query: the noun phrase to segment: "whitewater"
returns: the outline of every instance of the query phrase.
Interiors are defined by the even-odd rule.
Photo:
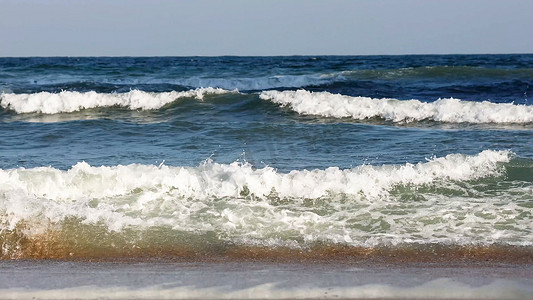
[[[366,97],[354,97],[326,92],[311,92],[306,90],[286,91],[278,91],[272,90],[260,92],[259,98],[279,104],[283,107],[287,106],[299,114],[338,118],[351,118],[357,120],[366,120],[376,118],[399,123],[407,123],[426,120],[438,122],[457,123],[529,124],[533,122],[533,106],[519,105],[511,103],[499,103],[468,101],[453,98],[439,99],[433,102],[422,102],[418,100],[378,99]],[[179,92],[175,91],[158,93],[152,93],[135,90],[125,93],[97,93],[93,91],[84,93],[64,91],[57,93],[42,92],[31,94],[22,94],[4,93],[0,95],[0,107],[20,114],[29,113],[54,114],[69,113],[87,109],[117,107],[133,110],[152,110],[159,109],[182,98],[192,98],[203,101],[205,95],[221,95],[231,93],[238,93],[238,89],[231,91],[218,88],[198,88]]]
[[[531,229],[526,214],[527,206],[506,203],[506,197],[520,195],[527,196],[533,185],[516,185],[512,190],[496,189],[490,192],[476,192],[485,195],[483,202],[460,195],[465,186],[469,186],[472,192],[505,176],[506,166],[514,155],[504,151],[484,151],[475,156],[451,155],[416,164],[373,166],[365,165],[343,170],[333,167],[323,170],[306,170],[281,173],[270,167],[256,169],[248,163],[235,162],[228,165],[207,161],[198,167],[173,167],[162,165],[127,165],[93,167],[82,161],[66,171],[48,167],[0,170],[0,179],[4,184],[0,189],[0,211],[3,215],[2,232],[15,232],[23,226],[25,234],[31,238],[76,219],[77,226],[88,226],[85,234],[97,234],[100,227],[113,232],[163,230],[161,234],[171,236],[184,231],[200,239],[208,232],[214,232],[220,243],[229,242],[245,245],[277,246],[305,248],[319,242],[368,247],[416,243],[423,244],[442,243],[460,245],[487,245],[504,242],[510,245],[531,245]],[[3,255],[17,257],[20,245],[4,245]],[[405,201],[416,194],[416,200]],[[409,213],[409,219],[402,218]]]
[[[0,105],[5,109],[13,110],[18,113],[41,113],[45,114],[68,113],[86,109],[117,106],[133,110],[140,109],[150,110],[153,109],[158,109],[181,98],[194,98],[202,100],[205,95],[214,94],[221,94],[230,92],[219,88],[200,88],[192,90],[179,92],[174,91],[161,93],[151,93],[135,90],[125,93],[121,93],[103,94],[92,91],[83,93],[78,92],[64,91],[57,93],[41,92],[33,94],[4,94],[0,95]]]
[[[527,124],[533,122],[533,106],[517,105],[510,103],[493,103],[486,101],[479,102],[471,101],[463,101],[459,99],[450,98],[438,99],[433,102],[422,102],[418,100],[378,99],[366,97],[353,97],[325,92],[318,92],[314,93],[304,90],[278,92],[274,91],[265,91],[260,94],[261,99],[272,101],[281,105],[289,107],[298,113],[318,116],[340,118],[350,118],[361,120],[379,118],[395,122],[409,122],[429,120],[438,122],[459,123],[520,123]]]

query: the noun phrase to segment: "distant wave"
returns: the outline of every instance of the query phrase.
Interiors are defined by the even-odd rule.
[[[510,103],[493,103],[486,101],[481,102],[467,101],[452,98],[442,99],[430,103],[414,100],[378,99],[363,97],[354,97],[326,92],[312,92],[303,90],[295,91],[263,91],[260,95],[261,99],[268,100],[283,106],[287,106],[299,114],[313,115],[340,118],[352,118],[358,120],[362,120],[374,118],[379,118],[395,122],[409,122],[427,120],[454,123],[517,123],[524,124],[533,122],[533,106],[517,105]]]
[[[391,68],[393,69],[380,68],[356,69],[326,72],[306,72],[306,74],[275,73],[246,77],[244,73],[238,74],[225,74],[221,77],[216,75],[208,77],[204,76],[192,75],[182,79],[179,74],[162,74],[165,76],[156,78],[147,73],[139,77],[121,78],[80,75],[63,75],[36,77],[34,84],[48,86],[66,87],[66,89],[85,88],[98,89],[99,85],[105,88],[118,86],[123,87],[145,85],[160,85],[177,86],[193,88],[213,87],[231,90],[236,89],[243,91],[254,91],[281,88],[304,88],[308,86],[322,86],[339,82],[352,82],[374,80],[384,80],[389,81],[410,79],[435,80],[456,80],[460,81],[487,78],[494,80],[509,80],[518,79],[527,80],[533,76],[533,68],[521,68],[517,69],[462,66],[425,66],[419,67]],[[17,78],[9,78],[16,82]],[[22,81],[27,85],[27,81]]]
[[[477,79],[485,77],[493,79],[498,79],[521,78],[527,79],[533,77],[533,69],[529,68],[510,69],[463,66],[425,66],[423,67],[415,67],[392,69],[365,69],[344,71],[337,73],[332,73],[331,76],[342,78],[346,80],[391,80],[414,79],[426,79],[436,80],[440,79],[451,80],[466,80]]]
[[[172,83],[185,86],[200,87],[205,86],[214,87],[232,90],[233,89],[237,89],[241,91],[254,91],[281,88],[300,88],[308,86],[328,84],[340,80],[345,80],[340,73],[335,74],[315,74],[293,75],[276,75],[260,77],[248,78],[191,78],[179,80]]]
[[[177,91],[154,93],[135,90],[125,93],[109,93],[85,92],[63,91],[59,93],[40,92],[31,94],[21,94],[5,93],[0,95],[0,106],[5,109],[14,111],[18,113],[35,113],[52,114],[73,112],[93,108],[118,106],[134,110],[138,109],[149,110],[158,109],[181,98],[192,98],[203,99],[205,95],[231,93],[231,91],[218,88],[212,88],[210,87],[178,92]]]
[[[173,89],[189,88],[193,89],[207,87],[211,87],[232,90],[236,89],[240,91],[256,91],[280,88],[303,88],[309,86],[319,86],[346,80],[342,72],[326,74],[317,73],[290,75],[292,74],[270,75],[251,77],[209,77],[193,76],[186,78],[153,78],[149,77],[120,79],[108,78],[89,78],[75,76],[62,78],[44,78],[39,80],[32,84],[23,81],[23,84],[36,88],[41,87],[47,89],[55,89],[62,88],[68,90],[85,90],[105,91],[112,89],[117,89],[136,88],[142,90],[146,87],[170,87]],[[9,87],[4,87],[0,86],[0,92],[10,92]]]

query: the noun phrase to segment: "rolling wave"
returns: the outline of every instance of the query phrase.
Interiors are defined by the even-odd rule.
[[[533,69],[529,68],[512,69],[506,68],[493,68],[464,66],[426,66],[422,67],[411,67],[392,69],[367,69],[343,71],[339,73],[333,73],[330,75],[348,80],[404,80],[408,79],[437,80],[458,80],[462,81],[475,79],[490,78],[491,80],[498,79],[500,80],[522,78],[527,79],[533,77]]]
[[[208,86],[232,90],[237,89],[241,91],[254,91],[281,88],[300,88],[308,86],[328,84],[340,80],[345,80],[338,75],[342,74],[304,74],[302,75],[277,75],[252,78],[191,78],[178,80],[173,83],[185,86],[200,87]]]
[[[180,167],[145,165],[138,164],[94,167],[82,162],[65,171],[47,167],[0,170],[0,231],[3,257],[46,255],[54,256],[59,244],[65,256],[74,251],[80,255],[102,255],[110,251],[118,255],[135,251],[139,247],[148,252],[163,248],[173,251],[198,251],[232,245],[299,248],[322,243],[355,247],[381,247],[389,245],[438,243],[456,245],[532,245],[527,203],[508,202],[509,197],[519,198],[530,192],[531,184],[511,181],[501,190],[491,182],[499,182],[513,156],[511,152],[487,150],[473,156],[454,154],[415,164],[374,166],[365,165],[343,170],[333,167],[323,170],[294,170],[288,173],[281,173],[269,167],[257,169],[246,163],[220,164],[208,161],[198,167]]]
[[[48,91],[52,92],[61,90],[82,91],[93,90],[99,92],[107,92],[128,89],[135,89],[144,90],[149,89],[162,90],[187,88],[196,89],[207,87],[212,87],[221,89],[247,91],[256,91],[280,88],[303,88],[309,86],[326,86],[329,84],[340,81],[347,81],[347,77],[342,73],[331,73],[325,74],[318,73],[314,74],[303,74],[293,75],[289,74],[273,75],[268,75],[257,77],[233,77],[225,78],[215,77],[209,78],[197,76],[193,76],[186,78],[130,78],[126,79],[100,78],[92,78],[69,76],[55,76],[51,78],[41,78],[33,83],[24,81],[20,82],[15,79],[10,80],[12,85],[0,86],[0,92],[10,92],[14,88],[25,86],[23,90]]]
[[[405,123],[428,120],[439,122],[456,123],[487,123],[528,124],[533,122],[533,106],[517,105],[510,103],[493,103],[486,101],[481,102],[467,101],[451,98],[438,100],[434,102],[423,102],[416,100],[379,99],[364,97],[354,97],[326,92],[312,92],[303,90],[295,91],[263,91],[260,95],[261,99],[268,100],[283,106],[287,106],[299,114],[339,118],[349,118],[360,120],[378,118],[394,122],[401,122]]]
[[[69,91],[64,91],[57,93],[42,92],[30,94],[21,94],[5,93],[0,95],[0,106],[5,109],[14,111],[17,113],[37,113],[48,114],[67,113],[74,112],[86,109],[117,106],[135,110],[139,109],[146,110],[158,109],[181,98],[190,98],[203,99],[205,95],[230,93],[232,92],[218,88],[199,88],[191,90],[179,92],[175,91],[158,93],[153,93],[135,90],[125,93],[98,93],[93,91],[84,93]]]
[[[230,197],[237,198],[248,195],[260,198],[267,198],[274,195],[278,198],[293,198],[316,199],[333,194],[362,195],[371,199],[381,198],[397,185],[413,185],[418,186],[432,183],[439,180],[449,180],[462,181],[497,175],[502,171],[498,163],[510,161],[511,153],[507,151],[492,151],[486,150],[475,156],[451,154],[445,157],[431,159],[427,162],[415,164],[374,166],[370,165],[363,165],[350,169],[341,169],[334,167],[311,170],[294,170],[288,173],[281,173],[267,166],[258,170],[248,163],[220,164],[208,161],[197,167],[180,167],[144,165],[137,164],[127,165],[93,167],[82,161],[66,171],[48,167],[0,170],[0,179],[6,184],[1,189],[11,190],[15,187],[31,196],[42,198],[67,200],[114,197],[127,194],[139,189],[144,191],[154,189],[159,191],[170,192],[177,197],[184,198],[205,199]]]
[[[533,106],[504,103],[465,101],[453,98],[439,99],[433,102],[424,102],[417,100],[380,99],[364,97],[355,97],[325,92],[313,92],[304,90],[288,91],[270,90],[251,95],[259,95],[259,98],[290,108],[299,114],[338,118],[351,118],[356,120],[381,119],[398,123],[408,123],[426,120],[447,123],[498,124],[533,124]],[[63,91],[59,93],[42,92],[29,94],[4,93],[0,95],[0,107],[7,111],[12,111],[18,114],[36,113],[46,115],[69,113],[90,109],[99,108],[118,107],[131,110],[157,110],[182,98],[195,98],[201,100],[208,95],[221,95],[239,92],[217,88],[210,87],[193,89],[185,91],[157,92],[149,92],[134,90],[124,93],[107,93]]]

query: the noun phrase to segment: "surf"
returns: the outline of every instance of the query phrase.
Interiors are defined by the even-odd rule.
[[[320,247],[350,247],[349,252],[364,254],[369,249],[418,245],[485,246],[498,245],[531,246],[527,203],[509,202],[508,198],[527,194],[532,185],[521,181],[503,181],[503,187],[497,188],[514,156],[511,152],[486,150],[476,155],[453,154],[414,164],[373,166],[363,165],[348,169],[331,168],[280,172],[268,166],[257,168],[248,163],[219,164],[208,160],[198,167],[135,164],[97,167],[81,162],[66,171],[51,167],[23,168],[0,170],[0,231],[4,257],[29,257],[41,254],[45,257],[57,255],[68,257],[72,252],[79,256],[134,255],[188,255],[195,252],[242,251],[244,256],[265,249],[310,249],[316,253]]]
[[[124,93],[98,93],[93,91],[87,92],[65,91],[57,93],[43,92],[28,94],[22,94],[4,93],[0,95],[0,105],[3,109],[13,111],[20,114],[27,113],[55,114],[62,113],[69,113],[93,108],[110,107],[116,106],[126,108],[132,110],[154,110],[183,98],[195,98],[201,100],[207,95],[217,95],[231,93],[230,91],[218,88],[199,88],[180,92],[176,91],[155,93],[136,90]]]
[[[494,103],[486,101],[479,102],[471,101],[464,101],[452,98],[442,98],[432,102],[422,102],[418,100],[379,99],[366,97],[355,97],[327,92],[313,92],[305,90],[297,90],[295,91],[264,91],[259,94],[261,99],[278,104],[283,107],[287,107],[299,114],[336,118],[349,118],[357,120],[365,120],[376,118],[398,123],[409,123],[427,120],[446,123],[468,123],[481,124],[485,123],[504,124],[533,124],[533,106],[521,105],[516,105],[512,103]]]

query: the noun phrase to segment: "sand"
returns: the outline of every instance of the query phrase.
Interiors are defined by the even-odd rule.
[[[151,259],[94,261],[80,260],[75,261],[55,260],[0,260],[0,298],[5,299],[177,299],[226,299],[294,299],[317,298],[378,299],[533,299],[533,264],[525,262],[510,262],[459,260],[446,261],[403,262],[387,259],[375,259],[360,261],[347,260],[283,261],[214,259],[194,260]]]

